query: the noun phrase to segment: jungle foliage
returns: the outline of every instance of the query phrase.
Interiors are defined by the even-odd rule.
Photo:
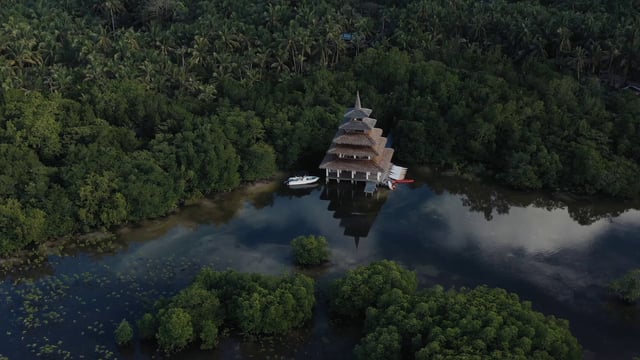
[[[439,286],[428,289],[416,291],[415,274],[390,261],[382,261],[358,268],[335,282],[335,292],[330,300],[334,309],[341,309],[349,298],[357,306],[340,314],[350,316],[365,316],[365,334],[355,349],[356,356],[360,359],[461,359],[582,359],[582,350],[575,337],[570,334],[568,321],[532,311],[531,303],[520,301],[517,295],[509,293],[502,289],[494,289],[482,286],[474,289],[446,290]]]
[[[215,348],[224,329],[231,329],[247,335],[274,335],[283,334],[294,328],[299,327],[312,318],[312,311],[315,301],[313,280],[303,275],[275,276],[239,273],[232,271],[219,272],[209,269],[204,269],[198,275],[193,283],[172,298],[158,302],[155,314],[147,313],[138,322],[138,328],[142,338],[155,339],[160,349],[168,353],[179,351],[192,342],[197,340],[203,350]]]
[[[314,165],[325,151],[345,109],[359,89],[365,106],[373,108],[379,125],[395,134],[397,158],[408,163],[429,164],[492,178],[517,188],[562,190],[627,197],[640,196],[640,97],[617,87],[627,80],[640,79],[640,1],[538,1],[410,0],[237,1],[28,0],[3,2],[0,22],[0,257],[54,238],[166,214],[186,200],[273,175],[275,170]]]

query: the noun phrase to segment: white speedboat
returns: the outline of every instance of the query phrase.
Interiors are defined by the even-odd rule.
[[[306,185],[315,183],[319,180],[319,176],[310,176],[304,175],[306,176],[296,176],[288,178],[285,182],[288,186]]]

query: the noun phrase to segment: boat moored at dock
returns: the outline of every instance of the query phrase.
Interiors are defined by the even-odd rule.
[[[318,182],[319,178],[318,176],[311,176],[306,175],[302,176],[299,176],[289,177],[284,183],[289,186],[296,186],[313,184],[317,182]]]

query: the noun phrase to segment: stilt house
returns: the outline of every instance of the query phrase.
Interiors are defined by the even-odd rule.
[[[335,136],[330,147],[320,165],[320,169],[325,169],[327,181],[333,179],[338,181],[363,182],[376,185],[385,183],[392,165],[391,160],[394,150],[386,147],[387,138],[382,136],[382,129],[375,127],[376,119],[369,117],[372,110],[361,106],[359,93],[357,93],[354,107],[348,110],[344,115],[344,119]]]

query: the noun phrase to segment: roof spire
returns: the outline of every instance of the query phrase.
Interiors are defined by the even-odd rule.
[[[355,109],[361,109],[361,103],[358,89],[357,92],[354,108]]]

